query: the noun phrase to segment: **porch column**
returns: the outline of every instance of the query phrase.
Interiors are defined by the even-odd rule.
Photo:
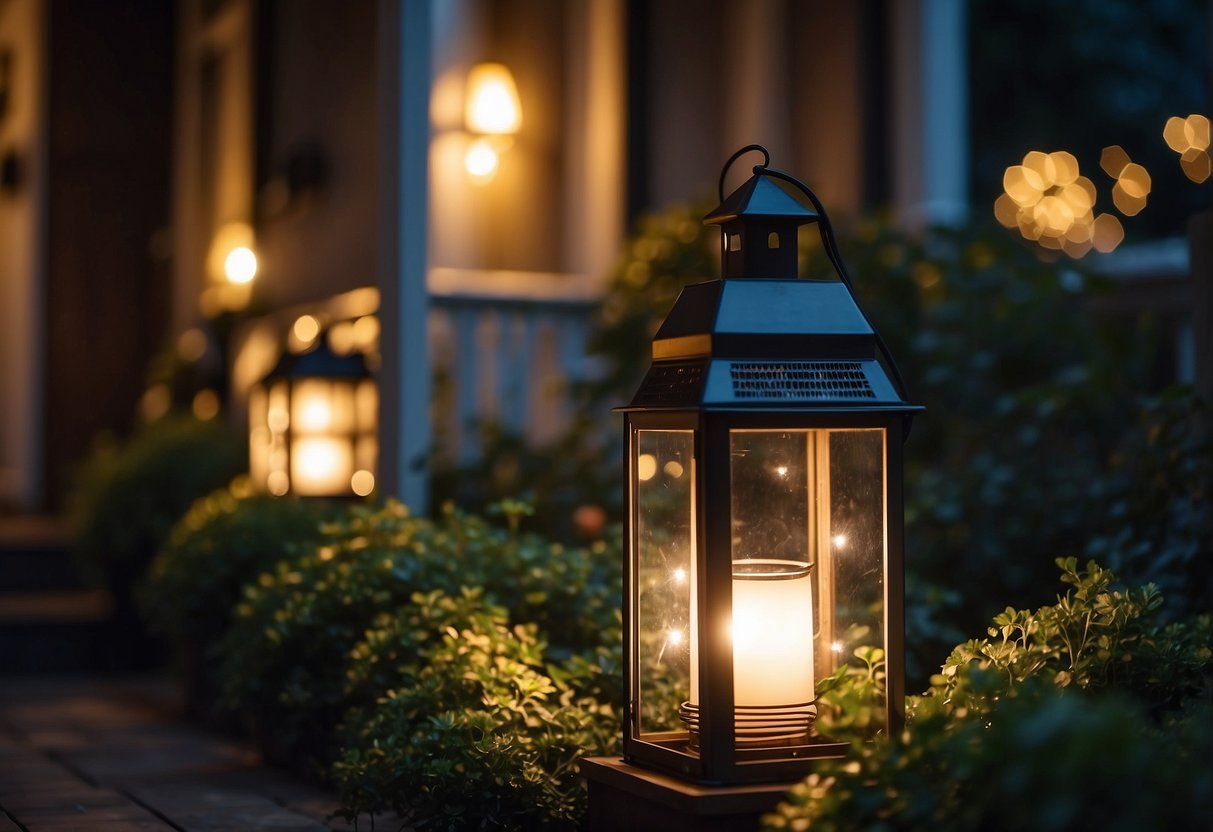
[[[430,365],[427,347],[428,294],[426,284],[427,256],[427,176],[430,135],[429,94],[431,79],[431,0],[379,0],[380,103],[379,150],[380,182],[378,236],[382,368],[380,372],[380,494],[397,496],[419,514],[428,510],[428,469],[420,464],[430,447]]]
[[[910,227],[934,224],[957,224],[966,218],[968,211],[969,151],[967,93],[967,0],[901,0],[891,6],[892,54],[894,201],[899,220]]]

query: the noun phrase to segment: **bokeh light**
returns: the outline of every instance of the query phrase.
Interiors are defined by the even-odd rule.
[[[1123,227],[1119,220],[1112,214],[1105,213],[1097,217],[1093,225],[1092,234],[1093,245],[1096,250],[1102,253],[1108,253],[1114,250],[1124,239],[1124,232]]]
[[[1131,160],[1125,150],[1117,144],[1102,149],[1100,160],[1100,167],[1110,178],[1117,179]]]
[[[1051,250],[1062,251],[1075,258],[1085,255],[1093,246],[1094,207],[1097,194],[1094,184],[1082,175],[1076,156],[1066,151],[1030,151],[1025,155],[1021,164],[1006,168],[1003,179],[1004,193],[995,200],[994,213],[998,223],[1009,229],[1017,229],[1023,237]]]
[[[1133,162],[1123,148],[1117,145],[1103,148],[1101,155],[1101,168],[1115,181],[1112,188],[1112,201],[1117,210],[1125,216],[1135,216],[1145,208],[1152,186],[1152,180],[1149,173],[1142,165]]]
[[[1164,126],[1163,137],[1168,146],[1180,156],[1181,169],[1190,180],[1199,184],[1208,180],[1212,166],[1209,153],[1210,139],[1210,120],[1202,114],[1191,114],[1185,118],[1177,116],[1170,117]]]
[[[1199,184],[1203,183],[1209,179],[1213,165],[1209,154],[1206,149],[1190,148],[1181,157],[1181,167],[1186,176],[1192,181]]]

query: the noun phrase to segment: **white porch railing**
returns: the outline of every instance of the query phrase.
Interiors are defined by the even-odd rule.
[[[432,427],[435,444],[458,463],[474,461],[480,453],[480,427],[489,423],[526,438],[532,445],[543,445],[557,438],[567,426],[571,415],[568,388],[571,381],[584,377],[588,369],[585,348],[588,321],[596,304],[578,299],[548,300],[462,295],[432,295],[428,322],[430,347],[436,380],[432,404]]]

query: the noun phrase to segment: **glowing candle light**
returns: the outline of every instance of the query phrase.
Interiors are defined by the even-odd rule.
[[[733,562],[733,612],[732,631],[735,705],[740,706],[786,706],[811,702],[815,696],[810,565],[792,561],[754,559]]]

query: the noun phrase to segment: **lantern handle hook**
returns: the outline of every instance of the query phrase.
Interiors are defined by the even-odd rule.
[[[764,146],[757,144],[750,144],[738,150],[730,156],[722,168],[718,183],[718,188],[719,202],[723,203],[725,196],[724,187],[727,174],[733,163],[739,158],[749,152],[756,151],[762,153],[763,157],[763,162],[761,166],[764,170],[770,163],[770,155],[768,150]],[[757,172],[758,168],[757,166],[754,171]]]
[[[722,169],[718,185],[720,201],[724,202],[724,185],[727,172],[735,161],[744,154],[754,151],[761,152],[763,156],[763,163],[752,168],[755,175],[765,175],[785,181],[794,186],[808,198],[818,215],[819,231],[827,257],[839,278],[855,302],[856,306],[874,334],[878,348],[884,358],[898,393],[904,401],[908,401],[905,383],[891,351],[859,302],[851,279],[843,261],[828,214],[819,198],[806,184],[790,174],[770,167],[770,155],[766,148],[758,144],[750,144],[736,151],[726,162]]]

